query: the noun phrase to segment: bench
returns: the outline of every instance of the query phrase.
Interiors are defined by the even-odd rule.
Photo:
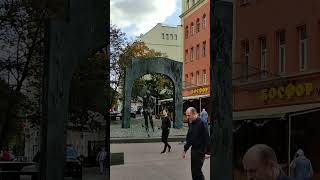
[[[122,119],[122,115],[120,114],[110,114],[110,118],[113,122],[114,121],[118,118],[116,117],[119,117],[121,121]]]
[[[24,171],[26,170],[18,171],[13,170],[7,171],[1,170],[0,173],[0,180],[20,180],[20,176],[23,175],[25,175],[32,176],[32,180],[38,180],[39,178],[39,171]]]
[[[110,166],[117,165],[123,165],[124,163],[124,153],[122,152],[118,153],[111,153],[110,162]]]

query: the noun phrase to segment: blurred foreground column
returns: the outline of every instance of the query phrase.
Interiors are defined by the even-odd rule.
[[[232,0],[210,0],[210,82],[211,96],[212,101],[211,103],[213,111],[210,117],[214,117],[213,126],[211,126],[211,145],[211,150],[212,156],[210,162],[210,180],[233,180],[233,168],[232,159],[233,151],[232,113],[232,51],[233,29],[233,5]]]
[[[66,134],[66,126],[68,119],[69,98],[70,84],[74,68],[80,63],[88,60],[88,58],[102,48],[107,46],[107,23],[107,0],[35,0],[34,3],[37,8],[47,8],[49,14],[46,26],[45,39],[44,81],[43,88],[43,117],[41,127],[41,149],[40,172],[41,180],[64,180],[64,175],[65,150]]]

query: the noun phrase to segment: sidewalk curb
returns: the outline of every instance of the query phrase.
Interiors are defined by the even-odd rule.
[[[111,138],[110,140],[110,144],[116,144],[133,143],[149,143],[162,142],[162,141],[161,137],[153,137],[147,138],[147,137],[145,138],[115,138]],[[178,142],[185,141],[186,137],[184,136],[180,136],[182,137],[176,136],[178,137],[171,137],[168,138],[168,142]]]

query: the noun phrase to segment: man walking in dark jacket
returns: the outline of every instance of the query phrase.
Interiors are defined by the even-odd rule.
[[[208,129],[205,123],[198,115],[195,108],[191,107],[186,110],[186,115],[188,119],[191,123],[189,128],[183,153],[182,154],[182,158],[185,159],[185,156],[187,151],[190,147],[191,145],[191,167],[192,179],[195,180],[205,180],[204,176],[202,172],[202,167],[206,156],[204,156],[208,153],[209,143],[209,134]]]

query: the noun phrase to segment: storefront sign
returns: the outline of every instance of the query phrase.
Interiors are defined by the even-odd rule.
[[[209,89],[208,87],[202,87],[200,88],[194,89],[192,90],[192,94],[201,94],[206,93],[210,90]]]
[[[299,97],[306,96],[310,96],[314,90],[313,84],[312,83],[308,83],[294,84],[291,83],[284,87],[285,86],[283,86],[275,88],[275,87],[268,89],[264,89],[260,91],[259,95],[261,100],[266,101],[266,100],[270,100],[278,98],[280,99],[285,98]]]

